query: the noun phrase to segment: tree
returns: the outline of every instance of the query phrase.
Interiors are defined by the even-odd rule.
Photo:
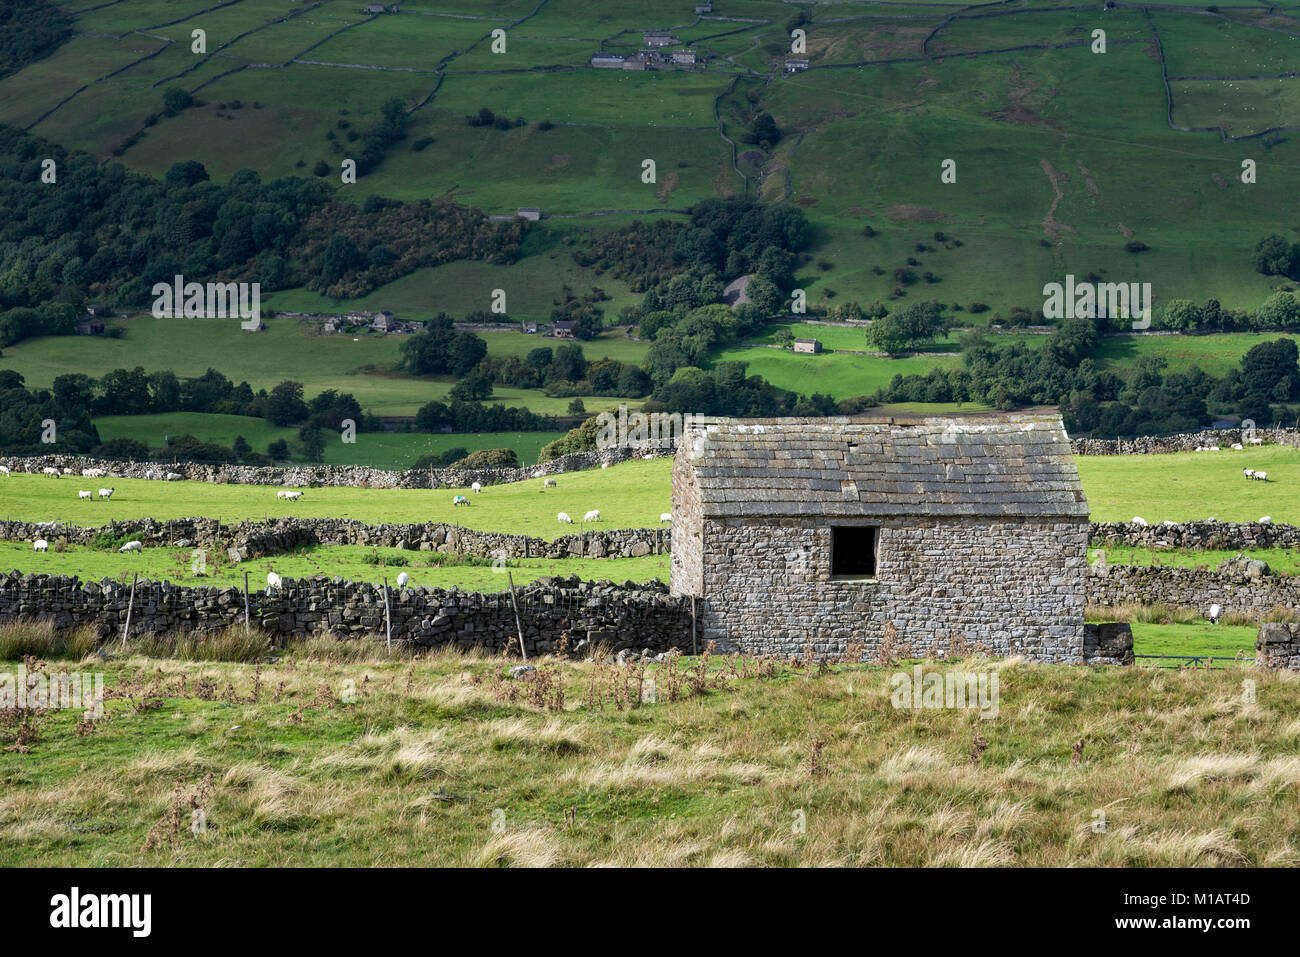
[[[253,449],[243,435],[237,435],[232,445],[232,449],[240,459],[244,459],[253,454]]]
[[[175,87],[168,87],[163,94],[163,101],[166,115],[170,117],[189,107],[194,101],[191,94],[183,88]]]
[[[585,413],[585,405],[581,398],[575,398],[568,404],[568,412],[571,414],[581,414]]]
[[[322,461],[326,444],[325,432],[318,427],[306,429],[300,434],[300,438],[303,443],[303,455],[309,462],[318,463]]]
[[[934,302],[909,304],[895,312],[875,320],[866,333],[868,341],[884,352],[894,354],[912,350],[923,344],[932,342],[943,329],[944,322],[939,305]]]
[[[1241,360],[1242,377],[1251,393],[1272,395],[1282,381],[1287,381],[1289,394],[1286,398],[1296,397],[1295,384],[1300,384],[1300,365],[1298,361],[1299,349],[1294,339],[1283,338],[1270,342],[1261,343],[1251,348]]]
[[[289,458],[290,453],[287,441],[283,439],[277,439],[268,444],[267,453],[273,460],[285,460]]]
[[[303,399],[303,383],[287,380],[274,387],[269,394],[265,414],[267,421],[278,426],[287,426],[297,424],[307,417],[309,410]]]
[[[479,401],[489,398],[492,393],[492,380],[481,373],[471,373],[456,383],[449,392],[450,399],[462,401]]]
[[[482,361],[488,351],[486,342],[474,333],[466,332],[458,332],[452,338],[447,362],[450,373],[458,377],[464,376]]]
[[[1257,271],[1265,275],[1281,275],[1295,278],[1297,259],[1300,259],[1300,249],[1292,245],[1284,236],[1272,234],[1261,239],[1255,247],[1252,258],[1252,262]]]

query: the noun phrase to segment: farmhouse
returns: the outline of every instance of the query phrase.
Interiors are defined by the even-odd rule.
[[[822,352],[822,345],[819,339],[812,338],[796,338],[793,343],[793,352],[800,353],[816,354]]]
[[[837,654],[857,643],[870,655],[886,640],[912,647],[916,654],[942,655],[954,640],[985,644],[994,654],[1021,654],[1040,660],[1076,663],[1083,659],[1088,508],[1059,414],[1023,413],[983,416],[740,420],[697,417],[679,444],[673,470],[671,586],[674,593],[701,598],[703,637],[723,649],[800,655],[809,643],[817,654]]]
[[[681,66],[695,66],[697,61],[697,55],[695,51],[676,51],[671,54],[671,61],[674,65]]]
[[[570,339],[575,338],[578,326],[578,320],[558,320],[553,324],[552,331],[553,338],[566,338]]]

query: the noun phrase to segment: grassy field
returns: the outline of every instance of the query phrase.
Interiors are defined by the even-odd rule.
[[[562,511],[580,517],[592,508],[601,510],[601,528],[653,527],[670,505],[670,459],[636,460],[609,467],[556,476],[557,486],[543,490],[543,478],[486,488],[477,496],[464,489],[412,490],[374,490],[349,487],[324,487],[305,490],[301,500],[289,504],[275,497],[276,487],[121,479],[112,479],[116,491],[109,502],[80,503],[76,495],[79,477],[56,480],[43,476],[16,474],[0,481],[0,516],[93,525],[108,524],[111,520],[150,517],[160,520],[201,515],[226,522],[286,515],[344,517],[370,522],[449,522],[476,529],[511,532],[551,538],[578,530],[578,526],[558,525],[556,515]],[[465,494],[472,500],[470,508],[452,506],[454,495]]]
[[[620,703],[612,690],[640,681],[607,663],[538,662],[564,701],[548,712],[530,703],[529,684],[502,679],[502,659],[440,653],[415,660],[346,659],[350,649],[330,640],[259,665],[163,658],[156,643],[110,661],[50,662],[50,672],[70,667],[105,675],[106,718],[77,727],[81,712],[48,711],[23,729],[23,748],[0,750],[0,866],[556,865],[1296,866],[1296,763],[1295,675],[1251,672],[1255,697],[1247,701],[1238,671],[1065,668],[973,659],[924,669],[997,678],[996,710],[897,708],[890,698],[910,664],[834,665],[827,672],[716,657],[697,674],[693,661],[648,667],[653,701]],[[190,797],[205,825],[190,830]],[[18,727],[0,727],[5,744],[18,739]]]
[[[1277,446],[1238,451],[1160,455],[1082,456],[1075,458],[1094,521],[1128,521],[1138,515],[1153,524],[1168,520],[1178,522],[1212,518],[1233,522],[1253,522],[1266,515],[1277,523],[1300,524],[1300,495],[1295,494],[1300,480],[1300,450]],[[1248,481],[1241,472],[1244,467],[1268,472],[1268,482]]]
[[[216,550],[149,548],[133,556],[121,556],[115,548],[97,549],[87,546],[70,546],[63,552],[32,553],[29,543],[0,542],[0,569],[21,566],[32,572],[81,576],[82,580],[125,579],[138,572],[142,578],[191,585],[242,585],[245,570],[260,587],[271,570],[285,578],[339,577],[355,581],[392,581],[405,570],[413,587],[459,588],[465,591],[497,592],[507,590],[507,570],[519,586],[545,576],[579,576],[586,580],[645,581],[652,579],[668,580],[668,559],[666,555],[637,558],[588,559],[518,559],[494,568],[492,559],[454,560],[442,553],[359,546],[321,546],[231,565]],[[195,573],[195,563],[201,560],[201,574]]]
[[[559,432],[497,433],[357,433],[355,443],[344,443],[337,435],[327,444],[324,455],[325,464],[358,464],[390,469],[408,469],[419,456],[462,447],[471,452],[483,449],[513,448],[522,464],[536,464],[541,447],[565,433]],[[237,436],[242,435],[256,451],[263,452],[272,441],[287,440],[295,454],[299,453],[298,429],[275,427],[263,419],[232,415],[196,413],[164,413],[138,416],[107,416],[94,419],[102,441],[120,437],[133,438],[152,447],[162,447],[165,437],[187,434],[229,447]]]
[[[802,206],[815,225],[814,255],[831,266],[806,278],[812,302],[886,299],[893,270],[938,228],[963,242],[918,254],[937,282],[907,295],[937,295],[950,302],[984,301],[998,311],[1042,304],[1041,285],[1069,273],[1152,283],[1156,298],[1218,299],[1229,308],[1255,307],[1270,291],[1269,280],[1253,272],[1248,251],[1278,211],[1292,208],[1289,185],[1300,144],[1286,136],[1225,143],[1217,129],[1192,133],[1169,128],[1156,36],[1168,62],[1174,122],[1244,133],[1295,123],[1297,80],[1244,78],[1287,73],[1300,27],[1294,9],[1231,9],[1214,17],[1162,3],[1150,19],[1139,8],[1107,11],[1105,56],[1088,49],[1094,13],[1036,8],[960,14],[931,6],[807,3],[810,71],[782,77],[789,4],[748,1],[734,13],[747,21],[702,21],[674,2],[405,4],[399,15],[366,16],[349,0],[306,8],[285,0],[247,0],[229,5],[123,0],[79,13],[76,36],[48,57],[0,81],[0,119],[104,157],[142,129],[122,159],[159,175],[180,157],[200,159],[219,181],[244,166],[274,177],[301,174],[319,159],[335,165],[348,145],[325,137],[343,115],[364,130],[394,95],[412,109],[409,142],[434,137],[422,152],[401,143],[346,196],[450,197],[502,214],[528,204],[562,215],[670,207],[745,190],[727,138],[740,141],[758,111],[770,112],[785,135],[773,148],[740,160],[755,195]],[[586,57],[600,49],[631,52],[651,22],[670,28],[702,58],[697,70],[636,72],[589,69]],[[198,105],[143,129],[167,85],[201,88]],[[437,284],[420,308],[482,299],[478,284]],[[469,128],[462,118],[484,106],[528,124],[508,130]],[[530,256],[491,286],[532,297]],[[201,21],[210,38],[206,57],[188,52],[188,32]],[[497,55],[482,38],[495,26],[507,26],[508,50]],[[1259,181],[1247,187],[1238,177],[1243,157],[1259,162]],[[415,300],[430,281],[408,279],[390,292]],[[947,157],[959,161],[957,183],[941,183],[938,164]],[[637,174],[645,157],[657,160],[659,182],[645,185]],[[1123,248],[1131,237],[1149,244],[1139,258]]]
[[[27,386],[49,386],[58,375],[76,371],[98,377],[115,368],[143,367],[147,372],[170,369],[181,377],[201,375],[213,367],[236,383],[246,381],[255,389],[270,389],[285,379],[300,381],[308,398],[330,388],[353,394],[367,412],[377,415],[412,416],[426,401],[446,400],[454,381],[449,377],[418,378],[391,371],[400,359],[401,336],[317,335],[294,319],[271,319],[262,333],[240,331],[235,320],[163,319],[146,316],[122,320],[126,333],[118,339],[81,336],[41,337],[5,349],[0,369],[15,369],[25,377]],[[524,406],[540,414],[566,414],[571,399],[547,397],[541,390],[496,387],[488,404]],[[636,399],[583,397],[588,410],[615,409],[620,402],[639,405]],[[599,347],[586,352],[590,358],[599,358]]]
[[[605,527],[652,527],[670,502],[670,458],[649,461],[635,460],[606,469],[567,473],[558,478],[559,487],[542,492],[542,479],[485,488],[469,508],[451,506],[452,495],[466,490],[373,490],[350,488],[308,489],[300,501],[290,504],[275,500],[275,487],[116,479],[117,491],[110,502],[83,503],[76,499],[76,477],[55,481],[43,476],[16,474],[0,481],[0,515],[32,521],[58,521],[89,525],[106,524],[110,519],[187,517],[201,514],[227,521],[287,514],[347,517],[367,521],[451,521],[474,528],[554,537],[564,531],[556,526],[556,512],[581,513],[598,507]],[[1127,521],[1138,515],[1152,523],[1216,518],[1223,521],[1252,522],[1267,514],[1276,523],[1300,524],[1300,498],[1292,491],[1300,482],[1300,450],[1270,445],[1243,452],[1183,453],[1170,455],[1084,456],[1076,458],[1093,521]],[[1267,483],[1247,481],[1241,473],[1243,466],[1266,470],[1271,478]]]

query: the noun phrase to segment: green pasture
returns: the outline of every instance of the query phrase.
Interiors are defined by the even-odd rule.
[[[420,456],[462,447],[471,452],[483,449],[513,448],[523,464],[535,464],[542,446],[562,436],[563,432],[416,433],[395,432],[363,432],[355,434],[356,443],[343,443],[340,436],[331,434],[324,453],[324,464],[356,464],[388,469],[408,469]],[[103,442],[120,437],[133,438],[151,447],[161,447],[166,437],[188,434],[205,441],[229,447],[241,434],[257,452],[264,452],[271,442],[282,439],[288,442],[296,458],[301,452],[297,429],[275,427],[263,419],[234,415],[177,412],[132,416],[106,416],[95,419],[94,423]]]

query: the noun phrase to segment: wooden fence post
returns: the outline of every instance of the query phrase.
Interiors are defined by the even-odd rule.
[[[387,648],[391,653],[391,615],[389,601],[389,595],[387,579],[383,578],[383,587]]]
[[[511,574],[508,570],[507,574],[512,607],[514,612],[519,640],[522,659],[526,662],[527,656],[521,622]]]
[[[138,572],[133,572],[133,579],[129,597],[127,617],[124,626],[122,640],[122,648],[126,648],[133,611],[134,596],[138,577]]]

